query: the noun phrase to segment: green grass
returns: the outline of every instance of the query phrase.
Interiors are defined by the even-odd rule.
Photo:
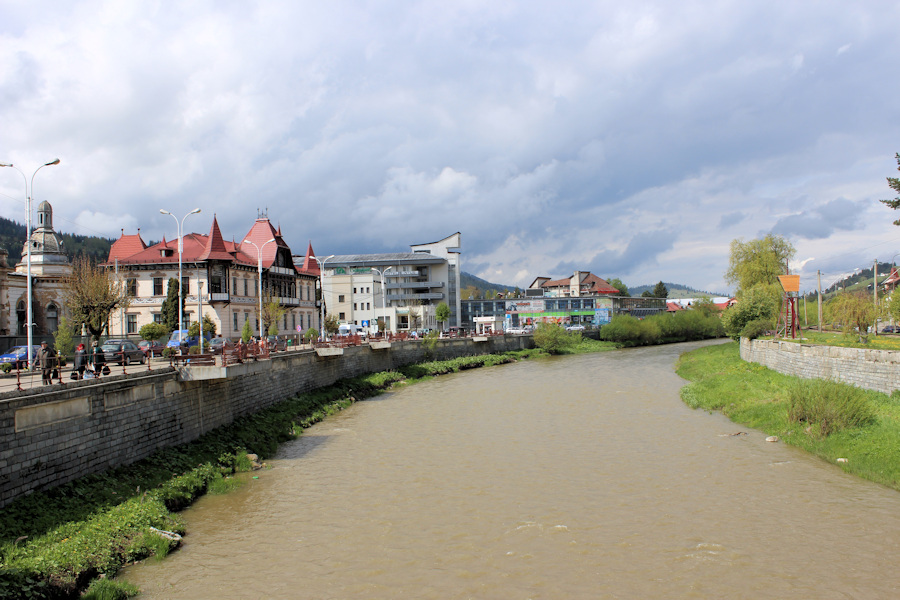
[[[677,374],[692,382],[682,388],[681,397],[689,406],[710,411],[720,411],[735,422],[778,436],[786,443],[799,447],[835,464],[838,458],[846,458],[847,462],[838,463],[845,471],[900,490],[900,394],[891,396],[838,383],[806,380],[781,374],[758,365],[741,361],[737,342],[704,348],[682,355],[677,364]]]

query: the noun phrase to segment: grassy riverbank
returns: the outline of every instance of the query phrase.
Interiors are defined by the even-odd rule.
[[[190,505],[196,498],[210,491],[228,490],[233,484],[232,474],[250,468],[247,452],[257,454],[261,460],[272,456],[280,444],[301,434],[302,430],[359,400],[376,395],[394,385],[470,368],[497,365],[544,353],[536,350],[468,357],[412,365],[399,370],[362,376],[289,399],[225,427],[218,428],[190,444],[161,451],[137,463],[74,481],[49,491],[33,493],[14,502],[0,510],[0,598],[73,598],[90,586],[87,597],[122,597],[136,590],[104,578],[115,574],[123,564],[153,556],[163,556],[177,544],[152,532],[151,528],[182,534],[185,530],[176,512]]]
[[[756,364],[741,361],[737,342],[702,348],[685,354],[678,360],[677,373],[692,382],[681,389],[682,400],[691,407],[721,412],[737,423],[758,429],[779,437],[782,441],[808,451],[856,475],[900,490],[900,394],[887,395],[833,382],[811,381],[781,374]]]

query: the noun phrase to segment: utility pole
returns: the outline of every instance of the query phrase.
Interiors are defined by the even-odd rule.
[[[822,330],[823,313],[822,300],[821,277],[821,271],[817,269],[817,273],[818,303],[818,330],[821,334]]]
[[[874,308],[873,331],[873,337],[877,337],[878,317],[878,303],[877,284],[878,286],[877,277],[877,270],[878,262],[876,257],[874,262],[873,277],[873,286]]]

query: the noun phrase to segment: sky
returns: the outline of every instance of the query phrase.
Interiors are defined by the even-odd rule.
[[[820,271],[824,288],[843,275],[900,254],[900,216],[877,200],[895,197],[885,178],[897,176],[900,147],[899,3],[869,0],[668,2],[396,1],[82,1],[0,1],[0,160],[23,170],[0,169],[0,215],[24,223],[26,186],[33,180],[33,202],[50,201],[57,231],[109,237],[139,233],[146,242],[177,238],[177,224],[161,208],[181,218],[197,206],[203,211],[184,220],[185,232],[208,233],[214,214],[226,239],[240,240],[263,210],[297,255],[311,242],[317,255],[396,252],[462,232],[462,269],[497,284],[528,286],[538,275],[562,279],[581,269],[634,286],[666,281],[724,294],[733,289],[725,280],[731,240],[782,234],[798,249],[792,271],[801,275],[801,290],[813,290]],[[60,165],[36,169],[57,157]]]

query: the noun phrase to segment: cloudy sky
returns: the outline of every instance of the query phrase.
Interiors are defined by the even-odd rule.
[[[241,240],[262,208],[279,225],[295,253],[303,253],[309,240],[321,255],[397,251],[462,231],[463,269],[496,283],[527,285],[536,276],[564,277],[578,269],[624,280],[631,287],[663,280],[722,292],[730,242],[779,232],[795,244],[802,289],[812,289],[819,269],[824,282],[900,252],[899,217],[877,200],[893,196],[884,178],[898,175],[895,153],[900,152],[900,40],[898,2],[796,1],[643,2],[593,1],[282,2],[0,1],[0,162],[12,162],[30,177],[38,166],[59,156],[62,164],[42,169],[34,179],[34,199],[51,201],[57,230],[118,238],[122,229],[153,241],[176,236],[176,224],[160,208],[182,215],[199,206],[203,213],[187,218],[185,230],[207,233],[214,213],[226,237]],[[24,178],[11,169],[0,169],[0,215],[24,222]]]

